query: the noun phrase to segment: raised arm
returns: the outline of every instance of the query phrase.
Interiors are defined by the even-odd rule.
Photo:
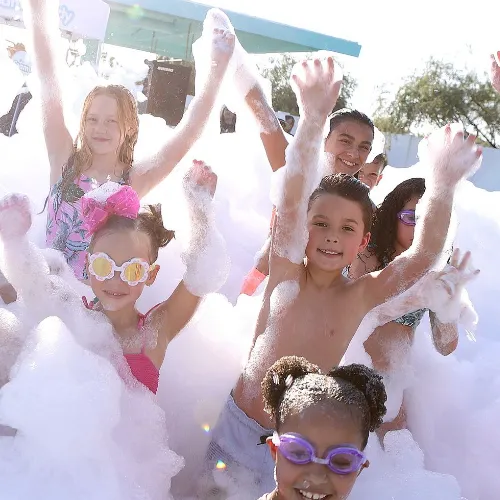
[[[209,118],[234,48],[234,34],[227,30],[215,28],[210,34],[204,32],[202,39],[211,36],[211,46],[209,70],[205,83],[191,102],[182,119],[171,136],[155,155],[135,165],[131,175],[131,184],[141,198],[168,176],[173,169],[185,156],[201,135]]]
[[[50,176],[51,185],[55,183],[61,175],[63,166],[71,155],[73,148],[73,141],[64,121],[61,86],[57,76],[56,50],[57,38],[59,34],[59,17],[58,12],[59,2],[51,0],[22,0],[25,24],[31,39],[30,49],[33,53],[36,73],[40,82],[41,96],[42,123],[51,171]]]
[[[412,286],[420,278],[436,263],[443,250],[448,232],[455,193],[458,183],[473,171],[481,157],[481,149],[474,144],[475,136],[470,135],[465,140],[463,129],[458,125],[448,126],[432,134],[427,140],[426,149],[422,151],[425,157],[421,159],[430,165],[430,174],[426,181],[426,191],[419,204],[423,212],[415,229],[415,235],[412,247],[395,259],[382,271],[370,274],[362,278],[364,305],[368,311]]]
[[[260,85],[257,83],[249,92],[245,98],[245,102],[261,131],[260,134],[261,140],[265,149],[267,157],[273,171],[276,171],[285,165],[285,152],[288,146],[288,141],[276,115],[268,102]]]
[[[186,269],[183,279],[169,298],[151,313],[151,320],[158,333],[158,344],[155,350],[161,356],[160,365],[163,358],[167,345],[187,324],[193,316],[199,304],[202,297],[209,293],[216,292],[226,281],[229,268],[229,261],[224,241],[215,226],[212,199],[216,190],[217,177],[210,168],[202,162],[194,161],[192,167],[185,177],[183,185],[187,201],[191,228],[182,256]]]
[[[286,164],[282,194],[277,207],[277,217],[273,232],[270,265],[270,283],[273,278],[273,266],[284,259],[290,263],[300,265],[303,260],[308,239],[307,226],[307,213],[309,197],[318,184],[320,174],[318,169],[324,125],[328,114],[335,104],[339,94],[342,80],[336,77],[333,59],[329,57],[325,63],[318,60],[304,62],[295,66],[292,75],[291,82],[297,97],[302,117],[293,142],[287,150]]]
[[[500,93],[500,51],[498,51],[497,56],[491,55],[491,63],[490,76],[492,84],[496,91]]]

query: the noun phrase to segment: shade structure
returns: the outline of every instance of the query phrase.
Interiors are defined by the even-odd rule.
[[[186,60],[193,60],[191,49],[193,43],[201,34],[203,21],[210,6],[185,0],[122,0],[118,1],[107,1],[111,9],[105,41],[112,44]],[[260,54],[266,53],[305,52],[324,50],[356,57],[360,54],[361,47],[358,43],[238,13],[225,10],[235,28],[238,37],[243,46],[249,53]]]

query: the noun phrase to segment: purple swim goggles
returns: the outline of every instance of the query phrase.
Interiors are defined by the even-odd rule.
[[[280,436],[275,432],[272,439],[273,444],[278,447],[281,454],[290,462],[297,465],[304,465],[312,462],[325,465],[333,472],[340,475],[346,475],[358,471],[366,460],[366,455],[354,447],[347,446],[343,446],[331,449],[325,458],[320,458],[316,456],[314,448],[305,438],[298,434],[292,433],[286,433]]]
[[[399,212],[398,212],[397,216],[400,221],[404,224],[410,226],[415,226],[416,224],[415,210],[404,210]]]

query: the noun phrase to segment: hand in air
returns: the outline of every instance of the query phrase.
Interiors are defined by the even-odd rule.
[[[500,51],[498,51],[497,56],[491,55],[491,63],[490,76],[491,82],[496,91],[500,93]]]
[[[218,68],[226,68],[230,60],[234,50],[235,44],[235,35],[231,31],[217,28],[214,28],[212,34],[211,55],[212,65]]]
[[[29,200],[25,195],[19,194],[12,194],[4,197],[0,201],[0,236],[5,241],[18,239],[26,235],[32,224],[31,213]]]
[[[454,187],[459,181],[473,173],[479,167],[482,155],[482,148],[475,144],[476,136],[471,134],[465,139],[463,128],[460,124],[449,124],[444,127],[432,133],[426,140],[426,146],[423,151],[423,160],[428,162],[432,168],[431,173],[431,177],[439,188]]]
[[[454,250],[450,264],[446,266],[443,270],[435,275],[435,283],[439,285],[439,295],[432,298],[431,308],[436,314],[442,323],[449,323],[464,320],[471,316],[476,316],[471,304],[463,295],[465,286],[478,275],[480,271],[474,268],[470,262],[471,258],[471,252],[466,252],[462,258],[459,248]]]
[[[322,124],[325,122],[328,115],[334,108],[339,95],[342,83],[342,78],[340,69],[336,68],[332,57],[328,57],[326,61],[323,62],[317,59],[296,64],[292,72],[291,81],[291,85],[297,97],[301,117],[310,118],[318,121]]]
[[[191,167],[185,176],[184,181],[187,185],[194,189],[203,191],[209,194],[212,199],[214,196],[217,184],[217,175],[213,172],[211,168],[202,161],[194,160]]]

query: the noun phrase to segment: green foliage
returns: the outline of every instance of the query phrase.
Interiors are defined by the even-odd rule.
[[[262,68],[261,74],[272,83],[272,105],[274,110],[286,112],[297,116],[299,113],[296,97],[289,83],[291,72],[298,59],[288,54],[283,54],[278,57],[270,59],[270,67]],[[344,75],[344,82],[340,96],[335,109],[340,109],[348,105],[356,87],[356,81],[348,75]]]
[[[461,122],[468,131],[477,135],[479,141],[486,145],[496,148],[500,147],[500,95],[495,92],[486,75],[482,78],[475,73],[458,70],[450,63],[430,59],[423,72],[409,77],[397,92],[394,100],[389,100],[387,93],[382,93],[379,99],[379,104],[375,117],[375,124],[381,131],[391,133],[405,133],[414,132],[426,126],[442,127],[450,122]]]

